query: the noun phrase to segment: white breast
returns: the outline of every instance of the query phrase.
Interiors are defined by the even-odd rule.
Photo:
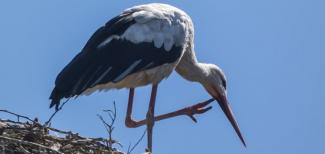
[[[101,91],[107,91],[111,89],[131,88],[134,88],[154,83],[158,83],[165,78],[169,76],[174,69],[176,64],[177,63],[174,63],[170,64],[166,64],[147,70],[132,74],[128,76],[124,79],[116,83],[110,82],[106,84],[104,84],[98,85],[92,88],[87,89],[86,91],[81,94],[85,95],[89,95],[98,90]]]

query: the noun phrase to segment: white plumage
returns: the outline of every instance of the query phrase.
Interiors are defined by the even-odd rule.
[[[136,23],[129,27],[121,36],[115,35],[108,37],[104,42],[99,45],[99,47],[110,42],[113,39],[125,39],[130,41],[136,44],[144,42],[153,42],[155,47],[160,49],[163,44],[166,51],[170,51],[173,45],[182,46],[186,43],[186,38],[188,37],[189,31],[193,30],[192,23],[191,19],[186,13],[181,10],[169,5],[163,4],[156,3],[149,5],[142,5],[133,7],[124,11],[123,13],[132,12],[136,12],[132,14],[132,16],[136,22]]]

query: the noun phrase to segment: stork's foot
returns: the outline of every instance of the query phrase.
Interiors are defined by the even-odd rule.
[[[214,101],[214,99],[209,99],[209,100],[193,105],[176,111],[161,115],[154,117],[154,121],[158,121],[174,117],[185,115],[189,117],[195,122],[197,122],[197,119],[193,115],[202,114],[212,109],[212,106],[208,106],[210,103]],[[147,122],[146,120],[142,120],[138,121],[132,119],[131,116],[127,116],[125,120],[125,125],[130,128],[134,128],[142,126],[147,124]]]
[[[212,110],[212,106],[205,107],[208,105],[215,100],[213,99],[211,99],[206,101],[205,102],[199,103],[189,107],[187,107],[177,111],[175,112],[180,112],[177,114],[182,115],[186,115],[190,117],[196,124],[197,120],[194,116],[194,115],[198,114],[202,114],[210,110],[211,108]]]

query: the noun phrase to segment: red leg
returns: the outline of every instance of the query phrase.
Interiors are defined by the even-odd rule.
[[[152,134],[153,130],[154,122],[166,119],[173,117],[185,115],[190,117],[194,122],[198,122],[194,116],[196,114],[201,114],[206,112],[212,108],[211,106],[207,107],[206,106],[210,104],[210,103],[214,101],[214,99],[210,99],[206,101],[187,107],[184,108],[176,111],[154,117],[154,109],[157,91],[158,86],[157,85],[153,85],[151,95],[148,112],[147,113],[147,118],[143,120],[139,121],[136,121],[132,119],[132,115],[133,101],[135,90],[134,88],[130,88],[129,95],[128,105],[127,109],[127,113],[125,121],[126,126],[132,128],[138,127],[146,124],[147,126],[148,140],[148,152],[152,152]]]
[[[196,118],[193,116],[197,114],[202,114],[206,112],[212,108],[211,106],[207,107],[206,106],[210,104],[210,103],[214,101],[214,99],[209,99],[209,100],[187,107],[184,108],[176,111],[165,114],[164,114],[157,116],[154,117],[154,120],[157,121],[168,119],[173,117],[182,116],[187,116],[191,118],[194,122],[197,122]],[[146,124],[146,119],[138,121],[133,120],[131,117],[132,109],[129,109],[128,107],[128,111],[130,110],[129,114],[127,114],[125,121],[126,126],[130,128],[134,128],[142,126]],[[130,105],[127,106],[132,108],[132,104]]]
[[[133,120],[132,119],[132,113],[133,105],[133,101],[135,90],[134,88],[130,88],[129,93],[129,97],[128,101],[127,112],[125,121],[125,125],[130,128],[133,128],[138,127],[137,121]]]
[[[151,95],[150,99],[149,106],[146,118],[147,130],[147,141],[148,143],[147,148],[147,152],[153,153],[152,152],[152,140],[153,128],[155,121],[154,113],[155,109],[155,105],[156,97],[157,93],[158,85],[153,85],[152,88]]]
[[[212,109],[212,106],[206,107],[208,105],[215,100],[213,99],[209,99],[209,100],[199,103],[196,104],[176,111],[165,114],[160,115],[155,117],[155,121],[158,121],[170,118],[184,115],[189,117],[195,122],[197,122],[196,118],[193,116],[196,114],[202,114],[206,112],[211,109]],[[141,121],[138,122],[141,123]]]

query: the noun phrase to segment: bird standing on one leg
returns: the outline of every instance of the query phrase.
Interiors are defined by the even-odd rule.
[[[127,127],[138,127],[142,125],[147,125],[148,137],[148,150],[152,152],[152,134],[154,122],[160,120],[182,115],[186,115],[190,117],[195,121],[194,115],[203,113],[212,108],[206,106],[214,100],[217,100],[224,113],[231,123],[244,145],[246,145],[227,101],[226,84],[226,80],[224,74],[220,68],[213,64],[209,64],[199,63],[195,57],[194,48],[194,31],[193,24],[190,17],[183,11],[172,6],[164,4],[152,3],[133,7],[124,11],[119,15],[109,21],[103,26],[96,31],[79,54],[63,69],[57,77],[54,88],[50,97],[52,101],[50,107],[55,106],[57,110],[61,99],[68,98],[84,94],[87,95],[99,90],[104,90],[126,88],[130,88],[126,120],[125,122]],[[169,76],[174,69],[183,77],[188,80],[201,83],[208,92],[214,98],[202,103],[173,112],[158,116],[154,116],[154,110],[156,97],[158,86],[161,80]],[[147,115],[145,120],[136,121],[132,119],[132,114],[133,98],[136,87],[142,86],[152,84],[152,90]]]

